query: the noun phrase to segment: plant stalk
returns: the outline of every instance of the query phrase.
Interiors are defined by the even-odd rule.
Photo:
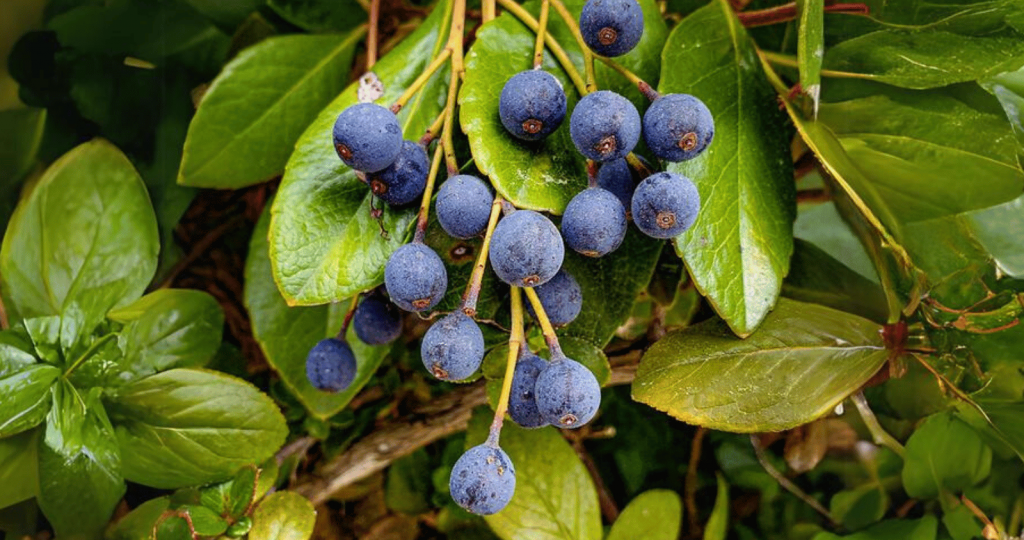
[[[547,315],[539,298],[533,288],[523,288],[533,308],[536,317],[541,327],[543,335],[550,351],[552,360],[564,357],[564,355],[559,344],[557,335]]]
[[[462,301],[462,312],[471,317],[476,317],[476,307],[489,254],[489,248],[494,229],[499,219],[504,201],[500,195],[496,195],[493,202],[485,235],[465,292]]]
[[[512,326],[509,343],[509,351],[503,384],[498,404],[495,410],[495,415],[490,428],[487,444],[497,448],[501,429],[508,406],[515,369],[521,348],[525,347],[523,323],[523,307],[519,287],[512,286],[510,291]]]
[[[548,33],[545,37],[545,44],[555,57],[581,95],[588,93],[586,84],[583,78],[559,43]],[[518,19],[535,33],[539,31],[539,22],[528,12],[513,0],[496,0],[499,5]]]

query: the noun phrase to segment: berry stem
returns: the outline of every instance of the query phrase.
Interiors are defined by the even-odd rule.
[[[487,263],[490,243],[495,228],[499,218],[504,200],[501,196],[497,195],[493,202],[485,235],[465,292],[462,301],[462,310],[467,316],[476,317],[476,307]]]
[[[464,74],[463,55],[463,46],[465,23],[466,0],[455,0],[452,16],[452,21],[447,48],[452,52],[452,62],[442,135],[442,144],[449,177],[458,174],[458,165],[454,150],[453,134],[455,121],[456,98],[458,93],[459,83]]]
[[[447,112],[443,110],[434,120],[419,140],[419,144],[426,147],[440,135],[445,117]]]
[[[761,56],[769,63],[793,68],[800,68],[796,56],[786,55],[769,51],[760,51]],[[863,78],[863,76],[858,74],[832,70],[822,69],[820,74],[823,76],[837,78]]]
[[[519,287],[512,286],[510,290],[512,326],[509,342],[509,351],[504,378],[498,404],[495,410],[495,415],[490,428],[487,444],[497,447],[503,421],[507,411],[516,364],[522,348],[526,346],[524,337],[525,333],[523,327],[523,307]]]
[[[548,24],[550,0],[543,0],[540,9],[539,28],[536,34],[533,65],[534,69],[539,69],[543,62],[544,43]]]
[[[414,235],[414,242],[418,242],[422,243],[427,226],[429,214],[429,209],[436,177],[438,172],[441,160],[443,148],[443,144],[438,144],[435,149],[422,200],[420,209],[418,213],[418,217],[416,229]]]
[[[378,30],[380,14],[380,0],[371,0],[369,14],[369,26],[367,40],[367,50],[366,71],[370,71],[376,62],[378,49]]]
[[[495,0],[483,0],[482,5],[482,23],[486,23],[494,19],[496,11],[495,6]]]
[[[585,91],[581,91],[581,96],[585,95],[597,90],[596,76],[595,69],[594,54],[584,40],[577,21],[568,10],[561,0],[550,0],[567,26],[580,47],[583,56],[586,78],[586,84]]]
[[[653,173],[634,153],[630,152],[626,157],[628,163],[638,174],[641,178],[645,178]]]
[[[349,326],[354,315],[354,313],[358,305],[358,301],[360,297],[360,293],[356,293],[352,298],[349,306],[344,317],[342,325],[336,337],[340,340],[344,340]]]
[[[646,82],[634,73],[620,64],[607,57],[599,56],[600,60],[605,64],[620,74],[635,85],[641,94],[649,100],[653,101],[660,97],[659,93],[655,90]]]
[[[403,108],[414,95],[418,92],[440,67],[444,65],[452,54],[452,50],[446,47],[440,53],[403,93],[395,102],[391,107],[391,111],[396,114]]]
[[[587,86],[579,72],[559,43],[548,33],[545,37],[545,43],[547,47],[557,59],[562,68],[572,81],[581,95],[587,94]],[[496,0],[499,5],[518,19],[535,33],[539,31],[539,24],[528,12],[513,0]]]
[[[597,187],[597,182],[598,166],[596,161],[589,159],[587,161],[587,165],[588,187],[591,188]]]
[[[552,360],[563,357],[564,356],[554,329],[550,322],[541,302],[535,291],[531,288],[525,288],[524,291],[532,306],[537,319],[540,324],[543,335],[550,351]]]

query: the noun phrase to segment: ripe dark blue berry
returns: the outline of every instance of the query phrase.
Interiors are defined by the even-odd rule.
[[[436,203],[436,216],[441,227],[453,238],[466,239],[482,234],[486,229],[493,200],[493,195],[485,182],[475,176],[467,175],[459,175],[448,178],[439,188]]]
[[[629,210],[632,198],[636,185],[632,172],[625,158],[623,158],[603,163],[597,173],[597,186],[604,189],[614,194],[620,201],[623,205],[625,209]]]
[[[508,407],[509,416],[519,425],[528,428],[536,428],[548,425],[539,412],[535,397],[535,387],[538,376],[546,368],[547,363],[539,357],[530,353],[526,353],[518,359],[514,372]]]
[[[504,86],[499,99],[499,116],[502,123],[513,136],[522,140],[533,141],[542,139],[554,131],[562,122],[566,113],[566,97],[561,84],[552,74],[542,70],[528,70],[519,73],[510,78]]]
[[[703,152],[712,141],[714,136],[714,123],[711,113],[704,103],[691,95],[683,94],[668,94],[660,97],[653,102],[646,112],[643,119],[643,133],[645,141],[652,152],[660,158],[668,161],[677,162],[691,159]]]
[[[345,164],[354,169],[369,173],[381,171],[396,161],[402,148],[402,131],[395,115],[388,109],[372,103],[359,103],[346,108],[338,117],[333,128],[333,140],[336,151]]]
[[[414,242],[402,246],[391,255],[385,268],[385,286],[392,301],[406,311],[420,312],[431,308],[442,299],[447,289],[447,274],[442,260],[432,249],[421,243]]]
[[[309,351],[306,362],[306,375],[311,385],[321,391],[338,392],[347,388],[354,380],[357,370],[357,364],[352,350],[346,342],[335,338],[328,338],[320,341]]]
[[[634,105],[621,95],[610,91],[598,91],[587,95],[578,102],[570,117],[570,135],[579,152],[588,158],[601,162],[605,162],[625,157],[636,145],[639,140],[641,129],[641,118]]]
[[[564,259],[564,244],[557,228],[548,218],[534,211],[526,210],[518,210],[500,220],[493,233],[489,253],[490,261],[493,269],[500,279],[511,285],[521,287],[531,287],[545,283],[557,273]]]
[[[641,231],[651,237],[662,239],[674,238],[692,226],[698,215],[700,207],[700,195],[695,185],[686,177],[672,172],[659,172],[648,177],[636,188],[632,203],[632,214],[634,222]]]
[[[599,407],[601,399],[600,386],[592,372],[577,361],[563,357],[550,362],[538,377],[535,389],[538,408],[543,418],[549,423],[557,427],[573,429],[583,426],[593,418]]]
[[[427,370],[440,380],[458,381],[468,378],[480,367],[485,351],[485,345],[482,332],[476,322],[461,311],[456,311],[438,320],[428,330],[421,341],[421,359]]]
[[[591,257],[601,257],[617,249],[621,244],[625,236],[627,228],[626,212],[620,200],[613,193],[598,187],[584,189],[570,201],[566,208],[562,219],[561,226],[566,245],[581,254]]]
[[[588,0],[582,10],[579,23],[583,39],[591,50],[600,55],[610,57],[620,56],[629,52],[638,44],[642,36],[644,25],[643,11],[637,0]]]
[[[365,343],[372,345],[381,345],[392,342],[401,334],[402,328],[401,314],[397,307],[382,296],[372,295],[363,299],[354,312],[352,323],[355,332],[358,338]]]
[[[367,179],[373,193],[392,206],[399,206],[408,204],[418,199],[423,193],[429,171],[429,162],[425,150],[419,145],[410,141],[403,141],[401,150],[396,160],[390,165],[381,171],[370,175]]]
[[[573,276],[562,269],[549,281],[534,288],[537,295],[551,324],[557,327],[571,323],[581,312],[583,297],[580,286]],[[537,318],[531,303],[527,303],[527,309],[532,317]]]
[[[496,446],[491,446],[486,443],[469,449],[461,456],[452,469],[449,484],[451,496],[459,506],[470,512],[480,515],[488,515],[496,513],[505,508],[514,494],[516,481],[513,463],[507,454]]]

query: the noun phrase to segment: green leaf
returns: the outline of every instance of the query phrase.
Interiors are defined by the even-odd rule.
[[[1024,230],[1024,195],[1004,204],[968,213],[966,217],[978,240],[993,258],[996,265],[1003,273],[1019,279],[1024,278],[1024,237],[1014,231]]]
[[[0,439],[0,485],[5,486],[0,492],[0,508],[5,508],[17,503],[37,496],[39,487],[37,459],[39,430],[24,432],[18,435]]]
[[[283,491],[274,493],[266,497],[256,509],[253,515],[253,524],[248,536],[249,540],[307,540],[312,535],[316,519],[316,511],[310,502],[302,496],[292,492]]]
[[[217,372],[189,369],[174,369],[138,380],[122,387],[110,398],[108,406],[116,427],[117,439],[124,450],[122,468],[127,479],[146,485],[167,489],[226,480],[242,466],[264,460],[280,447],[287,433],[285,422],[275,403],[248,382]]]
[[[841,491],[833,495],[830,501],[830,513],[849,530],[858,530],[881,520],[885,515],[889,506],[889,497],[883,487],[877,483],[873,483],[846,490]]]
[[[347,35],[289,35],[269,38],[245,50],[231,61],[214,81],[203,99],[189,128],[178,183],[191,186],[235,189],[260,182],[281,174],[296,141],[318,114],[345,86],[355,49],[365,32],[362,28]]]
[[[251,13],[257,10],[264,2],[260,0],[184,0],[198,11],[219,25],[227,29],[232,29],[239,24]]]
[[[909,496],[916,498],[936,498],[945,491],[960,492],[982,481],[991,473],[992,451],[969,425],[947,412],[931,416],[913,433],[907,442],[902,477],[904,488]]]
[[[1002,73],[985,80],[979,81],[982,87],[995,96],[1002,106],[1019,142],[1024,145],[1024,105],[1024,67],[1014,72]],[[1022,23],[1024,23],[1024,15],[1021,15]]]
[[[356,0],[268,0],[268,6],[284,19],[297,26],[311,32],[320,32],[348,30],[365,21],[368,17]]]
[[[633,398],[686,422],[720,430],[742,432],[782,431],[811,421],[827,413],[870,378],[885,362],[887,354],[880,336],[880,326],[859,317],[821,306],[782,299],[757,332],[745,340],[735,338],[720,321],[713,320],[670,334],[653,345],[643,357],[633,384]]]
[[[75,313],[81,316],[80,334],[90,332],[111,308],[129,303],[139,297],[154,275],[159,247],[156,221],[145,186],[127,158],[108,142],[97,139],[77,147],[50,166],[29,197],[19,204],[6,232],[0,254],[0,272],[5,303],[9,311],[22,318]]]
[[[667,169],[692,178],[701,195],[701,211],[694,226],[675,241],[696,285],[738,336],[750,335],[776,303],[793,249],[792,224],[795,217],[793,177],[788,142],[778,135],[784,132],[783,119],[775,104],[775,94],[763,74],[753,43],[725,1],[716,1],[694,12],[674,29],[663,53],[661,93],[689,93],[705,101],[719,127],[714,141],[704,154],[688,162],[670,164]]]
[[[308,305],[339,301],[381,283],[385,264],[390,254],[404,243],[415,214],[413,208],[391,209],[385,203],[381,224],[388,232],[387,238],[381,237],[377,220],[370,216],[370,190],[338,158],[330,140],[332,126],[340,112],[358,100],[354,83],[326,107],[300,137],[288,162],[278,194],[273,205],[269,236],[274,279],[289,305]],[[435,6],[429,18],[373,67],[385,85],[385,92],[379,103],[387,105],[394,101],[423,70],[444,44],[445,18],[452,0],[444,0]],[[442,110],[447,88],[442,71],[431,79],[398,116],[407,139],[417,140]]]
[[[816,535],[812,540],[936,540],[938,533],[938,521],[934,516],[928,515],[920,519],[914,520],[888,520],[873,526],[864,531],[841,537],[831,533],[823,532]]]
[[[389,509],[409,515],[417,515],[431,509],[430,498],[432,487],[431,477],[432,471],[430,458],[425,450],[421,449],[397,460],[388,468],[384,493],[384,500]]]
[[[48,416],[44,434],[39,444],[38,455],[39,492],[36,500],[57,535],[63,539],[81,539],[98,538],[125,491],[125,486],[121,472],[121,457],[113,431],[99,398],[99,389],[94,389],[85,399],[65,380],[52,387],[53,404]]]
[[[561,126],[542,141],[529,143],[513,138],[499,121],[497,98],[509,77],[532,67],[532,55],[535,39],[534,33],[510,13],[506,13],[481,28],[474,44],[466,58],[466,78],[459,97],[461,127],[468,137],[476,167],[488,177],[499,193],[518,207],[560,214],[573,196],[586,187],[585,160],[573,145],[569,132],[569,116],[580,94],[550,51],[545,54],[544,69],[558,78],[567,96],[567,115]],[[653,85],[657,83],[658,71],[657,55],[664,44],[667,28],[655,1],[643,0],[640,4],[644,12],[645,32],[634,51],[616,60]],[[562,18],[553,12],[548,20],[548,32],[560,42],[580,73],[584,72],[581,52]],[[644,104],[637,90],[604,65],[597,74],[600,88],[618,91],[632,98],[639,108]],[[565,3],[577,21],[584,2],[575,0]],[[523,7],[536,18],[539,12],[540,2],[526,2]]]
[[[520,539],[528,536],[533,540],[601,540],[602,534],[596,489],[584,465],[570,446],[553,427],[528,430],[506,422],[501,433],[501,447],[513,461],[516,471],[516,491],[508,506],[500,512],[484,518],[493,531],[504,540]],[[467,435],[467,447],[484,442],[491,420],[491,412],[486,408],[478,408],[471,419]]]
[[[215,536],[224,532],[228,526],[228,522],[218,515],[212,510],[203,506],[193,505],[185,505],[182,510],[188,512],[193,529],[197,535],[206,536]]]
[[[674,540],[678,538],[682,521],[682,504],[678,495],[673,491],[665,489],[653,489],[636,496],[626,507],[613,524],[606,540],[633,540],[637,539],[654,540]]]
[[[940,87],[955,83],[979,80],[1009,69],[1018,69],[1024,61],[1024,42],[1018,38],[964,36],[944,31],[924,31],[882,30],[842,42],[826,51],[824,62],[825,70],[839,72],[842,76],[869,79],[909,89],[924,89]]]
[[[107,533],[108,540],[137,540],[141,538],[150,538],[153,533],[154,526],[164,512],[170,508],[170,502],[169,497],[165,496],[148,500],[135,508],[115,523],[114,527]],[[164,540],[161,535],[160,540]]]
[[[224,315],[216,299],[209,294],[201,291],[176,289],[159,289],[124,307],[112,311],[107,315],[110,319],[126,325],[118,336],[120,346],[124,352],[124,372],[119,375],[121,382],[127,382],[172,368],[185,367],[202,367],[212,358],[220,346]]]
[[[230,487],[230,503],[227,509],[228,515],[235,517],[239,517],[243,515],[250,504],[256,502],[253,500],[256,493],[257,483],[257,468],[254,466],[248,466],[241,469],[232,481]]]
[[[976,110],[955,99],[941,95],[914,93],[897,101],[885,96],[876,96],[822,105],[820,118],[838,138],[848,155],[901,222],[906,223],[987,207],[1013,199],[1024,189],[1024,174],[1017,162],[1018,143],[1004,118]]]
[[[812,243],[797,239],[789,273],[783,285],[782,294],[787,297],[804,302],[811,302],[858,315],[881,324],[885,324],[887,317],[887,308],[884,294],[880,287],[831,257]]]
[[[24,333],[19,330],[9,329],[0,331],[0,378],[5,377],[19,371],[37,362],[32,344]]]
[[[611,368],[607,357],[602,349],[592,344],[591,342],[570,336],[566,336],[560,339],[560,344],[565,355],[581,363],[593,372],[600,385],[604,386],[609,381],[611,374]]]
[[[361,342],[350,327],[347,339],[357,360],[358,369],[354,381],[345,391],[338,393],[323,392],[311,386],[306,375],[305,364],[309,350],[320,340],[337,334],[347,303],[310,307],[289,307],[274,282],[268,252],[267,232],[270,222],[269,203],[253,232],[246,263],[244,297],[251,319],[253,334],[270,364],[280,375],[281,379],[311,414],[324,420],[342,410],[368,382],[388,352],[388,346],[370,346]]]
[[[798,36],[798,49],[797,54],[799,70],[799,80],[803,93],[809,97],[812,102],[811,109],[813,113],[812,117],[817,117],[821,88],[821,72],[824,54],[824,0],[797,0],[797,7],[799,23]]]
[[[703,540],[725,540],[728,531],[729,519],[729,486],[722,474],[716,472],[717,480],[717,494],[714,506],[712,512],[704,529]]]
[[[0,195],[0,224],[6,225],[8,219],[18,198],[22,181],[36,162],[36,157],[42,139],[47,110],[38,108],[21,108],[0,111]]]
[[[877,273],[867,252],[848,224],[844,222],[837,209],[835,204],[826,203],[824,204],[801,204],[798,208],[798,217],[794,224],[794,236],[812,244],[870,281],[878,282]]]
[[[614,336],[616,329],[629,318],[634,300],[647,286],[651,279],[664,243],[647,237],[631,226],[623,243],[616,251],[601,258],[588,258],[568,249],[562,267],[575,278],[580,285],[583,296],[583,307],[577,319],[559,331],[560,334],[584,340],[599,348],[606,346]]]
[[[61,374],[61,370],[53,366],[45,364],[34,364],[0,378],[0,438],[15,434],[32,428],[42,422],[47,415],[51,404],[50,388]]]

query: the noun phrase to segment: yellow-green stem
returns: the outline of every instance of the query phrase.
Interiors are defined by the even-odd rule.
[[[509,351],[504,378],[498,404],[495,410],[495,415],[490,430],[487,443],[493,446],[497,446],[504,417],[507,411],[516,364],[519,357],[520,348],[525,347],[523,324],[523,307],[519,288],[514,286],[510,289],[512,326],[509,343]]]
[[[601,56],[597,56],[600,60],[632,83],[648,100],[653,101],[659,97],[659,93],[645,81],[633,72],[620,64],[609,58]]]
[[[433,75],[448,59],[453,52],[448,48],[444,48],[440,53],[414,81],[394,103],[391,107],[392,112],[397,114],[408,102],[425,84]]]
[[[346,333],[358,304],[360,294],[356,293],[352,298],[343,320],[343,323],[337,335],[337,339],[344,340]]]
[[[539,68],[543,63],[544,40],[546,35],[549,15],[549,10],[550,0],[543,0],[541,5],[539,21],[539,28],[536,34],[533,65],[534,69]]]
[[[489,248],[494,229],[500,216],[504,199],[497,194],[492,205],[488,223],[483,242],[462,300],[462,309],[465,314],[475,318],[477,302],[488,258]]]
[[[596,75],[594,61],[595,56],[586,43],[583,38],[577,21],[568,10],[561,0],[550,0],[562,18],[577,42],[583,55],[586,79],[586,84],[585,91],[581,92],[581,96],[597,90]]]
[[[422,146],[426,147],[435,139],[439,136],[446,116],[446,111],[442,111],[435,119],[424,133],[419,142]]]
[[[458,174],[458,165],[454,150],[453,134],[455,121],[455,112],[459,83],[464,70],[463,61],[463,44],[465,25],[466,0],[455,0],[452,16],[452,20],[447,49],[451,50],[452,58],[450,79],[445,111],[445,118],[442,130],[442,142],[448,175],[450,176]]]
[[[898,441],[881,426],[873,412],[870,408],[862,392],[858,392],[850,397],[858,410],[866,426],[873,437],[875,443],[887,447],[902,458],[905,454],[904,446]]]
[[[639,174],[640,178],[645,178],[653,172],[632,152],[627,155],[626,159],[628,164]]]
[[[495,0],[483,0],[482,5],[482,23],[486,23],[494,19],[496,13],[495,4]]]
[[[540,300],[533,288],[523,288],[533,308],[534,313],[541,327],[543,335],[550,351],[552,360],[564,356],[560,347],[557,336]]]
[[[760,55],[766,60],[771,63],[787,67],[795,68],[799,69],[798,59],[794,56],[786,55],[770,51],[759,50]],[[826,77],[841,78],[858,78],[869,79],[870,77],[865,75],[839,71],[821,69],[821,75]]]
[[[565,51],[551,35],[547,34],[545,37],[545,45],[552,53],[563,69],[572,81],[581,95],[588,94],[586,83],[575,66],[569,58]],[[518,19],[535,33],[539,31],[539,23],[529,13],[513,0],[496,0],[499,5]]]
[[[443,144],[438,144],[435,150],[423,195],[419,212],[414,238],[414,242],[422,242],[424,237],[428,221],[429,213],[429,208],[436,177],[438,172],[442,156],[443,148]]]

